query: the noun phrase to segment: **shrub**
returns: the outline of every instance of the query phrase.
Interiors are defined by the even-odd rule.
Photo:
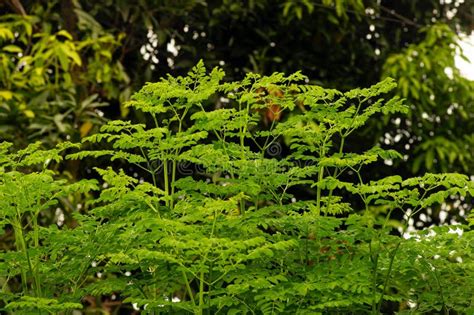
[[[4,289],[2,294],[6,310],[59,312],[77,308],[85,297],[115,296],[145,313],[226,313],[230,314],[315,313],[448,312],[470,313],[474,310],[473,234],[468,225],[457,226],[462,235],[454,233],[449,225],[422,231],[408,231],[410,218],[420,211],[453,195],[465,195],[474,191],[474,186],[466,176],[457,174],[430,174],[406,180],[396,175],[367,182],[363,179],[371,164],[401,157],[397,152],[376,146],[357,152],[346,152],[345,147],[352,134],[370,119],[407,110],[402,100],[383,96],[395,87],[393,80],[387,79],[369,88],[341,92],[302,83],[306,78],[302,74],[261,76],[249,73],[242,81],[223,83],[224,72],[217,68],[208,73],[201,62],[185,77],[169,77],[143,87],[127,105],[150,117],[147,125],[118,120],[105,124],[98,133],[83,139],[80,150],[68,155],[69,159],[110,158],[109,168],[95,168],[101,179],[100,193],[89,200],[87,212],[75,213],[76,227],[39,226],[42,217],[50,215],[55,200],[72,193],[91,194],[100,187],[94,179],[68,184],[56,179],[51,171],[20,172],[23,167],[53,159],[60,160],[64,150],[80,146],[66,143],[54,150],[40,151],[34,145],[19,153],[7,153],[7,144],[2,145],[0,191],[3,224],[7,232],[14,235],[16,248],[2,252],[0,270]],[[391,220],[394,212],[403,213],[403,222]],[[258,124],[264,116],[266,125]]]

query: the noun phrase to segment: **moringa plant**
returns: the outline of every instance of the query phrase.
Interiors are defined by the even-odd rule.
[[[371,119],[407,110],[401,99],[383,97],[396,86],[389,78],[369,88],[341,92],[307,84],[302,74],[264,76],[249,74],[239,82],[223,82],[224,74],[218,67],[207,73],[202,61],[184,77],[169,77],[144,86],[127,105],[149,118],[145,124],[119,120],[109,122],[96,134],[83,138],[82,144],[64,144],[51,151],[39,151],[33,146],[25,150],[33,163],[44,163],[53,152],[57,160],[65,149],[79,148],[68,159],[100,159],[106,167],[95,167],[101,186],[93,179],[66,185],[47,170],[37,173],[20,172],[22,162],[4,145],[0,186],[2,209],[23,209],[23,216],[18,217],[13,210],[2,212],[2,222],[14,237],[16,248],[1,253],[0,268],[5,310],[19,312],[67,312],[94,298],[113,297],[125,308],[135,308],[145,314],[265,314],[296,313],[300,314],[457,312],[466,313],[474,311],[473,233],[468,225],[458,225],[459,236],[449,225],[416,232],[409,231],[409,220],[419,212],[454,195],[465,196],[474,192],[474,186],[466,176],[457,174],[429,174],[408,180],[395,175],[370,181],[364,180],[372,164],[402,157],[396,151],[367,146],[359,152],[347,152],[344,145],[351,140],[351,134]],[[53,200],[71,193],[89,193],[88,211],[75,212],[75,227],[39,226],[38,219],[51,213]],[[17,197],[12,191],[25,190],[23,204],[16,206]],[[394,214],[403,215],[403,221],[393,220]]]
[[[12,144],[4,142],[0,146],[0,225],[3,231],[1,237],[2,250],[0,254],[0,284],[2,288],[0,295],[3,302],[4,310],[15,314],[30,313],[34,311],[49,313],[81,308],[80,297],[74,294],[77,284],[83,281],[86,259],[78,259],[92,244],[86,249],[77,247],[79,238],[83,238],[84,230],[59,230],[57,225],[45,226],[44,222],[57,221],[60,226],[63,213],[58,206],[72,202],[79,196],[97,188],[96,180],[83,180],[70,184],[66,180],[56,178],[55,172],[48,169],[48,165],[62,161],[62,152],[72,146],[67,143],[59,144],[56,148],[42,151],[40,142],[32,143],[25,149],[11,153],[7,153]],[[68,249],[67,253],[63,250]]]

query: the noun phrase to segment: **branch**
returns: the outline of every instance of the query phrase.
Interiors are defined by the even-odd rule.
[[[27,15],[25,10],[23,6],[19,0],[9,0],[11,1],[7,1],[7,3],[16,13],[20,15],[25,16]]]
[[[395,10],[387,8],[381,5],[380,4],[380,9],[399,19],[401,21],[409,25],[415,26],[418,27],[422,27],[421,25],[398,13]]]

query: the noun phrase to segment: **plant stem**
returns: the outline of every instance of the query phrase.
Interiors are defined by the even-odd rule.
[[[378,265],[379,253],[374,253],[372,246],[372,240],[370,244],[369,242],[369,254],[372,261],[373,278],[372,285],[372,312],[374,315],[377,314],[377,298],[376,300],[377,292],[376,293],[377,286],[377,278],[378,280],[377,273]]]
[[[328,200],[327,209],[329,210],[331,204],[334,188],[331,188],[328,194]],[[339,149],[339,154],[342,155],[346,136],[341,135],[341,141]],[[338,175],[338,169],[339,168],[335,167],[332,178],[336,178]]]
[[[185,271],[183,269],[182,273],[183,279],[185,283],[187,291],[188,294],[194,306],[196,305],[193,293],[189,283],[189,281]]]
[[[387,273],[384,283],[384,285],[381,294],[380,299],[378,303],[377,312],[373,314],[380,314],[381,306],[383,301],[383,297],[387,288],[393,266],[394,261],[398,250],[402,242],[403,241],[399,241],[396,246],[392,254],[392,256],[389,263],[389,267]]]
[[[196,314],[202,315],[203,311],[204,301],[204,270],[201,270],[200,275],[199,282],[200,280],[199,287],[199,306],[198,313]]]
[[[321,206],[321,190],[322,190],[320,185],[318,185],[317,188],[316,204],[318,216],[320,214]],[[324,168],[325,167],[321,166],[318,176],[318,184],[320,184],[324,178]]]
[[[165,203],[168,208],[170,205],[170,197],[169,184],[168,165],[168,161],[169,160],[165,159],[163,161],[163,169],[164,175],[163,173],[164,179],[164,186],[166,197]]]
[[[40,297],[39,280],[33,267],[27,246],[22,227],[20,222],[17,220],[14,225],[15,234],[17,237],[17,248],[25,254],[25,258],[27,261],[29,271],[33,278],[33,287],[36,297]],[[22,282],[25,288],[27,288],[27,281],[26,274],[22,269],[22,275],[23,277]]]
[[[15,237],[15,241],[16,247],[18,251],[23,251],[24,249],[22,245],[21,235],[22,233],[21,229],[21,225],[15,220],[12,225],[13,225]],[[20,267],[21,271],[21,279],[23,292],[25,293],[28,291],[27,282],[27,278],[26,271],[22,268],[24,267]]]
[[[176,172],[177,170],[177,162],[176,160],[180,152],[180,148],[177,148],[175,152],[175,156],[173,159],[172,164],[171,193],[170,208],[172,209],[174,204],[174,200],[173,198],[175,191]],[[182,132],[182,121],[184,118],[187,112],[187,110],[185,110],[181,118],[177,115],[177,117],[179,122],[178,129],[178,134]]]
[[[38,218],[38,214],[34,214],[36,215],[33,215],[33,227],[34,243],[34,247],[37,248],[39,247],[39,231]],[[37,270],[38,267],[40,262],[38,257],[38,261],[36,263],[36,267],[33,274],[35,280],[35,284],[38,296],[42,296],[40,281],[40,276]]]

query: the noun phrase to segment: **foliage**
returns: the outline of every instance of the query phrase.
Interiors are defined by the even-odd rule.
[[[416,214],[455,195],[462,197],[474,193],[474,185],[464,174],[431,174],[405,179],[396,175],[365,182],[364,172],[379,161],[401,158],[399,153],[369,144],[359,152],[348,150],[356,132],[370,121],[389,114],[408,113],[408,108],[400,98],[385,96],[397,86],[393,79],[387,79],[370,87],[343,92],[305,83],[306,77],[298,72],[288,76],[278,73],[266,76],[250,73],[241,81],[223,82],[224,72],[217,67],[208,73],[201,61],[185,76],[169,76],[155,83],[147,83],[127,105],[149,117],[149,124],[120,120],[111,121],[101,127],[100,132],[84,138],[81,145],[65,143],[50,151],[38,151],[38,145],[31,145],[23,151],[8,153],[9,144],[2,144],[0,194],[3,212],[2,223],[14,236],[15,250],[2,251],[0,270],[4,288],[2,297],[8,310],[30,312],[33,308],[50,312],[70,309],[87,296],[113,295],[140,308],[142,313],[202,313],[256,314],[297,313],[301,314],[450,312],[467,313],[474,311],[472,298],[474,278],[472,227],[465,225],[456,226],[463,234],[451,234],[449,225],[410,233],[407,224]],[[40,226],[36,222],[53,211],[57,201],[66,196],[91,193],[99,187],[94,179],[71,184],[56,180],[52,171],[22,172],[22,167],[60,159],[64,151],[77,148],[78,152],[67,155],[69,159],[106,159],[94,169],[100,177],[101,189],[87,204],[88,211],[74,213],[75,227]],[[273,115],[264,129],[258,124],[269,109]],[[405,216],[402,222],[390,220],[395,211]],[[213,107],[216,98],[222,102],[219,109]],[[289,148],[274,155],[273,148]],[[137,172],[128,173],[131,165]]]
[[[84,262],[83,258],[90,248],[77,248],[77,241],[84,236],[75,231],[59,230],[56,224],[48,225],[56,217],[59,226],[63,225],[64,215],[61,209],[66,204],[75,203],[80,195],[97,188],[96,180],[84,180],[71,184],[55,178],[54,172],[48,169],[48,164],[58,162],[62,159],[62,152],[71,146],[64,143],[54,149],[46,151],[39,149],[40,143],[31,144],[26,149],[8,154],[9,143],[3,142],[0,148],[0,206],[2,210],[0,217],[0,225],[3,231],[2,236],[3,246],[13,243],[13,247],[2,248],[0,264],[2,290],[1,295],[2,301],[6,303],[5,310],[26,314],[40,310],[51,313],[69,309],[75,309],[83,307],[73,289],[84,279]],[[76,248],[77,255],[72,260],[65,254],[63,246],[71,246],[71,253]],[[33,172],[27,171],[31,166],[39,164],[41,171]],[[62,291],[69,291],[72,296],[57,296]],[[63,265],[67,260],[69,264]]]
[[[97,109],[107,105],[106,98],[118,98],[120,92],[119,85],[128,80],[120,64],[115,61],[112,54],[119,44],[119,39],[103,32],[91,33],[90,29],[82,28],[81,39],[75,39],[66,29],[51,30],[51,25],[42,25],[40,19],[35,16],[3,15],[0,19],[0,62],[2,66],[0,72],[0,120],[2,124],[0,131],[0,138],[13,140],[20,146],[40,138],[51,146],[62,140],[74,138],[78,139],[88,133],[94,125],[102,123],[101,112]]]
[[[472,96],[474,92],[474,83],[460,75],[460,71],[455,64],[455,57],[459,50],[459,38],[447,25],[438,24],[422,30],[426,36],[424,40],[417,44],[410,45],[400,53],[391,56],[385,61],[384,70],[386,76],[397,78],[399,87],[399,94],[418,106],[412,106],[407,119],[399,122],[395,127],[397,132],[391,132],[391,139],[395,138],[397,133],[403,135],[397,142],[399,147],[409,152],[414,147],[415,158],[410,161],[412,172],[416,174],[420,169],[441,171],[454,170],[466,173],[472,168],[472,153],[470,149],[473,143],[471,134],[472,106]],[[461,123],[464,128],[455,128]]]
[[[343,90],[372,85],[388,76],[394,78],[400,86],[392,93],[406,99],[411,114],[371,121],[368,126],[353,133],[358,139],[347,144],[350,151],[364,150],[359,144],[391,145],[405,157],[403,163],[394,162],[393,173],[406,177],[417,176],[425,172],[461,172],[468,175],[473,166],[472,143],[472,97],[473,83],[461,77],[454,65],[454,54],[460,35],[472,33],[472,1],[437,1],[320,0],[184,1],[140,0],[134,1],[8,0],[0,3],[1,10],[10,13],[2,17],[0,32],[0,54],[2,62],[0,90],[0,139],[15,141],[18,150],[30,141],[41,139],[48,148],[65,139],[76,141],[96,131],[107,119],[120,117],[146,124],[146,117],[138,111],[131,111],[119,105],[146,82],[155,81],[169,73],[176,75],[183,74],[201,58],[210,66],[218,65],[226,71],[228,80],[235,80],[250,72],[268,75],[275,71],[291,73],[300,69],[312,79],[311,83]],[[65,177],[80,178],[90,170],[87,164],[74,162],[63,166]],[[389,175],[386,167],[381,163],[373,165],[373,172],[364,175],[366,181]],[[440,208],[436,206],[429,218],[438,224]],[[35,60],[27,72],[19,61]],[[464,215],[450,216],[449,221],[465,221]],[[262,125],[268,124],[269,114],[262,117]],[[215,107],[222,106],[217,97]],[[471,208],[468,200],[462,205]]]

